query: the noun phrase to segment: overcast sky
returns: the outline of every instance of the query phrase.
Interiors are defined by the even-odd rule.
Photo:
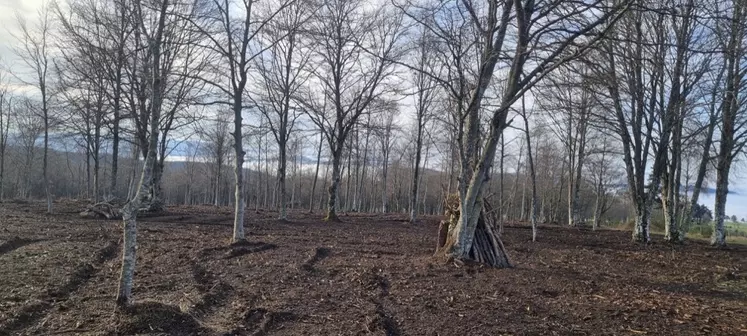
[[[43,0],[0,0],[0,21],[3,25],[0,28],[0,56],[6,64],[10,62],[9,66],[13,65],[15,57],[11,50],[12,46],[15,41],[12,35],[17,32],[17,21],[16,14],[21,15],[29,20],[35,19],[36,15],[37,9],[41,7]]]

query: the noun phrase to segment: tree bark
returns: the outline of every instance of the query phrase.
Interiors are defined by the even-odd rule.
[[[314,176],[310,196],[310,202],[309,213],[313,213],[314,207],[314,202],[316,194],[316,188],[319,172],[322,148],[324,140],[324,136],[323,132],[320,132],[320,141],[319,146],[317,152],[317,157]]]
[[[137,242],[136,227],[137,213],[151,186],[153,170],[157,155],[160,113],[162,101],[162,82],[160,70],[161,43],[165,22],[165,18],[169,0],[162,0],[155,36],[151,38],[149,42],[153,57],[152,82],[152,96],[150,104],[151,129],[147,154],[137,193],[123,208],[122,212],[124,224],[122,264],[116,301],[118,306],[129,306],[132,301],[131,295],[136,259]],[[140,3],[136,2],[136,6],[140,15],[140,20],[144,20]],[[141,22],[143,27],[145,22]]]
[[[284,138],[278,143],[279,147],[278,172],[277,180],[278,178],[279,198],[279,215],[278,219],[283,221],[287,221],[287,204],[286,200],[287,196],[286,185],[286,142]],[[284,134],[286,132],[280,131]]]
[[[242,92],[238,92],[234,97],[234,103],[233,107],[234,117],[234,128],[233,132],[235,163],[234,169],[235,185],[234,191],[235,203],[232,243],[239,243],[245,241],[244,222],[245,207],[244,190],[244,168],[243,168],[245,153],[243,149],[242,122],[243,122],[242,109]]]
[[[328,191],[327,214],[324,221],[333,222],[340,222],[336,209],[337,205],[337,200],[340,178],[340,168],[343,144],[339,142],[335,150],[332,151],[332,171],[331,182]]]

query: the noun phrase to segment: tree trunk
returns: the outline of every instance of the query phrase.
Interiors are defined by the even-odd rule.
[[[310,202],[309,213],[313,213],[314,207],[314,202],[316,194],[316,188],[318,177],[321,157],[322,147],[324,140],[324,133],[320,131],[320,141],[317,153],[317,157],[315,171],[311,190],[310,197]]]
[[[110,181],[109,190],[110,195],[109,198],[115,198],[117,194],[118,162],[120,136],[119,132],[120,124],[120,101],[119,97],[120,93],[120,84],[118,83],[115,89],[114,106],[113,108],[114,112],[112,130],[112,156]],[[121,75],[122,74],[118,73],[117,76],[119,83]]]
[[[680,124],[674,131],[674,136],[671,145],[671,156],[666,175],[667,179],[662,182],[664,186],[662,189],[662,205],[664,212],[665,235],[664,239],[669,242],[678,243],[683,240],[683,234],[678,226],[679,222],[678,216],[679,198],[680,170],[680,166],[681,152],[680,148],[681,144],[681,131],[682,125]]]
[[[446,254],[451,257],[459,259],[469,259],[469,254],[472,248],[479,219],[483,210],[484,201],[482,196],[485,183],[489,178],[489,170],[494,160],[498,142],[502,133],[506,126],[503,117],[507,111],[508,106],[495,112],[495,116],[502,116],[498,118],[494,118],[486,145],[473,173],[464,198],[460,198],[460,214],[459,219],[451,229],[445,247]],[[500,248],[492,251],[499,255],[497,262],[490,266],[499,267],[511,267],[504,250]],[[494,237],[500,243],[499,237]]]
[[[324,174],[322,190],[328,190],[327,181],[328,183],[329,170],[330,166],[329,161],[325,166],[325,170]],[[325,206],[324,203],[324,192],[322,192],[320,196],[319,205],[319,210],[323,210]]]
[[[596,187],[596,192],[594,208],[594,214],[592,226],[592,230],[595,231],[599,228],[601,218],[602,202],[602,195],[601,178]]]
[[[150,177],[157,156],[160,112],[162,101],[162,87],[160,70],[160,51],[162,35],[164,29],[166,12],[168,5],[168,0],[164,0],[161,6],[159,19],[156,34],[153,40],[149,41],[153,56],[153,69],[152,96],[150,109],[151,123],[151,129],[147,155],[139,184],[138,190],[134,197],[123,207],[122,212],[124,224],[124,240],[122,258],[122,265],[119,283],[118,294],[116,300],[118,306],[127,306],[132,302],[131,293],[135,268],[137,244],[136,239],[136,225],[137,213],[151,186],[149,184],[154,180]]]
[[[46,105],[46,98],[43,98],[44,110],[44,138],[43,161],[43,180],[47,203],[47,213],[50,214],[54,211],[53,210],[52,193],[48,173],[48,155],[49,133],[49,117]]]
[[[722,247],[726,245],[726,233],[724,223],[726,217],[725,208],[728,192],[728,187],[729,183],[728,179],[731,163],[731,158],[719,156],[717,167],[717,174],[716,189],[714,211],[714,226],[711,241],[711,245],[719,247]]]
[[[505,203],[504,198],[504,170],[505,148],[505,135],[501,134],[500,148],[499,171],[499,183],[498,198],[499,200],[497,212],[499,231],[498,230],[499,235],[503,233],[504,217],[504,207]]]
[[[286,184],[286,140],[282,139],[279,143],[278,175],[277,177],[278,181],[279,195],[279,215],[278,219],[283,221],[287,221]]]
[[[364,147],[364,153],[363,157],[360,184],[358,188],[358,192],[357,203],[355,206],[358,211],[362,211],[363,197],[364,182],[366,177],[367,170],[368,154],[369,142],[370,130],[367,129],[365,142]]]
[[[524,115],[525,127],[525,133],[527,144],[527,158],[529,167],[529,171],[531,182],[531,198],[530,219],[532,231],[532,241],[535,242],[537,237],[538,226],[537,211],[538,205],[537,199],[536,176],[529,129],[528,121]],[[524,103],[522,98],[522,105]]]
[[[242,91],[234,94],[234,103],[233,107],[234,117],[234,128],[233,132],[234,144],[235,166],[234,165],[235,188],[234,196],[235,198],[235,208],[233,228],[232,242],[237,243],[245,241],[244,222],[245,205],[244,190],[244,171],[243,166],[245,153],[243,149],[242,122],[243,122],[242,111]]]
[[[338,190],[339,189],[340,175],[340,168],[343,144],[338,143],[338,146],[332,152],[332,171],[331,182],[328,191],[327,214],[324,221],[333,222],[338,222],[340,221],[336,211]]]
[[[388,152],[386,149],[383,155],[382,179],[382,192],[381,196],[382,200],[382,204],[381,213],[387,213],[388,209]]]
[[[345,197],[344,212],[348,212],[350,209],[350,197],[351,179],[352,169],[351,171],[352,153],[352,144],[348,146],[347,159],[347,167],[345,172],[347,175],[347,179],[345,191]]]
[[[568,189],[571,190],[569,201],[569,226],[577,226],[580,220],[579,197],[581,185],[582,171],[583,164],[585,157],[585,126],[580,124],[578,133],[579,132],[578,149],[576,161],[573,181],[574,185]]]
[[[409,221],[412,223],[416,222],[418,196],[420,176],[419,177],[420,169],[420,164],[422,148],[423,129],[422,120],[424,111],[418,111],[417,124],[417,130],[415,146],[415,157],[413,165],[413,174],[411,191],[410,210],[410,217]]]

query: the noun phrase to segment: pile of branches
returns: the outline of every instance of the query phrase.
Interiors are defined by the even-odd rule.
[[[491,205],[487,199],[482,199],[482,208],[475,232],[473,242],[469,254],[469,258],[473,261],[493,267],[502,268],[511,267],[505,248],[499,236],[499,224],[498,219]],[[441,222],[439,226],[437,252],[446,252],[448,239],[458,222],[460,216],[459,195],[450,195],[445,199],[444,204],[445,214],[447,219]]]
[[[80,211],[80,216],[84,218],[88,218],[92,219],[96,218],[109,219],[122,219],[121,208],[112,204],[108,202],[101,202],[96,204],[88,205],[81,213]]]

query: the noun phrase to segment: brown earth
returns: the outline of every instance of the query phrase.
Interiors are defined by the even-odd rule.
[[[292,222],[277,222],[273,212],[248,213],[249,244],[228,247],[232,218],[231,209],[207,206],[169,207],[168,212],[139,220],[139,247],[134,293],[137,304],[127,312],[115,312],[114,299],[119,268],[120,222],[80,219],[77,214],[85,204],[60,200],[56,215],[45,215],[43,203],[0,203],[0,335],[108,335],[112,334],[233,335],[691,335],[700,334],[747,335],[747,248],[741,246],[718,250],[691,240],[683,246],[670,246],[657,239],[648,247],[631,243],[628,232],[605,230],[597,232],[553,226],[540,227],[539,241],[532,244],[527,226],[506,227],[504,241],[515,268],[500,270],[440,263],[433,258],[438,218],[429,218],[416,225],[405,223],[403,215],[352,214],[342,217],[343,223],[322,223],[320,214],[291,213]]]

